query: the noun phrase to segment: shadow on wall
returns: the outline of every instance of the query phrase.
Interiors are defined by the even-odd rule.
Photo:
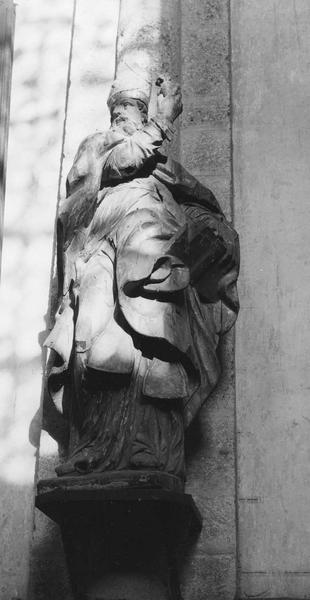
[[[0,385],[1,391],[0,418],[1,559],[0,600],[26,598],[28,583],[30,549],[33,537],[34,483],[38,436],[33,439],[35,448],[29,442],[29,424],[39,404],[42,374],[42,363],[36,334],[44,325],[42,317],[46,308],[50,274],[50,263],[58,177],[67,71],[67,60],[71,30],[72,2],[53,1],[53,5],[47,0],[30,0],[18,5],[16,11],[15,46],[11,103],[11,117],[9,141],[2,271],[0,294]],[[50,560],[49,571],[53,568]],[[45,541],[49,544],[50,535]]]

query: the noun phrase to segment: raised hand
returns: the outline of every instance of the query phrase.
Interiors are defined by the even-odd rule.
[[[157,99],[157,116],[161,119],[167,121],[174,122],[176,118],[180,115],[183,109],[182,100],[182,96],[180,86],[172,81],[170,77],[159,77],[156,82],[156,85],[159,89]]]

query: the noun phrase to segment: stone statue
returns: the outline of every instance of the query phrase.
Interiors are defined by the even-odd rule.
[[[58,476],[126,470],[158,470],[184,479],[184,431],[217,383],[220,373],[217,351],[220,336],[233,325],[238,311],[236,285],[239,257],[237,234],[225,218],[215,197],[180,165],[161,152],[162,142],[171,140],[174,132],[172,125],[182,110],[181,89],[168,78],[158,78],[157,115],[148,121],[149,90],[145,84],[136,87],[132,79],[114,82],[108,101],[111,114],[110,130],[89,135],[81,144],[67,179],[67,196],[60,206],[57,229],[59,306],[52,331],[45,343],[52,351],[54,356],[48,379],[49,393],[69,423],[70,437],[67,457],[56,469]]]

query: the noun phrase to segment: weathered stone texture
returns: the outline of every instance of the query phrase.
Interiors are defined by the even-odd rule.
[[[216,554],[210,555],[206,554],[198,557],[194,555],[189,557],[186,566],[186,585],[182,585],[184,597],[188,600],[229,600],[235,596],[234,588],[232,586],[235,576],[235,562],[234,558],[231,554],[217,555]]]
[[[184,103],[184,114],[182,118],[181,156],[183,163],[199,178],[204,172],[206,184],[209,176],[213,177],[211,189],[218,197],[229,217],[230,207],[230,94],[229,71],[229,5],[227,1],[220,0],[203,2],[189,1],[182,1],[182,88]]]
[[[240,280],[241,309],[236,339],[237,400],[240,574],[240,594],[242,598],[263,596],[270,597],[310,598],[309,550],[310,534],[309,483],[310,479],[309,406],[310,373],[309,368],[309,295],[310,265],[308,257],[310,208],[309,200],[310,192],[309,159],[310,152],[309,121],[309,104],[310,6],[307,0],[293,2],[241,0],[232,4],[232,41],[234,173],[236,226],[239,231],[243,256]]]
[[[184,566],[183,580],[185,597],[197,600],[232,599],[235,594],[236,549],[235,514],[234,416],[234,336],[232,332],[223,339],[221,352],[224,369],[221,382],[188,432],[188,475],[187,488],[193,495],[204,517],[204,530],[192,551],[191,558]],[[181,163],[214,192],[228,217],[230,217],[231,191],[230,93],[229,70],[229,3],[221,0],[203,1],[182,1],[182,87],[184,106],[181,134]]]

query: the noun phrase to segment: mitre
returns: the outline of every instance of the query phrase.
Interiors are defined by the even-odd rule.
[[[110,109],[116,102],[125,98],[137,99],[143,102],[148,108],[151,94],[151,82],[148,76],[148,74],[143,71],[137,66],[132,66],[126,65],[126,69],[118,70],[117,76],[112,85],[107,102],[108,106]]]

